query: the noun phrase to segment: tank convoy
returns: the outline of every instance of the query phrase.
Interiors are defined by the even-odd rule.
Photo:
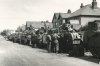
[[[93,56],[100,58],[100,21],[98,20],[94,20],[96,21],[88,22],[88,24],[78,30],[77,29],[77,33],[79,33],[81,37],[80,39],[82,40],[82,45],[85,50],[86,51],[90,51],[91,52]],[[42,46],[43,47],[47,47],[46,41],[45,44],[42,42],[41,38],[44,39],[41,37],[40,36],[40,35],[44,35],[44,32],[46,36],[47,32],[46,33],[45,29],[40,29],[36,31],[34,30],[26,30],[22,32],[18,32],[10,35],[8,36],[8,40],[12,41],[16,43],[19,43],[23,45],[27,45],[33,47],[38,47],[36,46],[41,47]],[[58,33],[56,34],[61,35],[62,32],[63,34],[65,30],[72,31],[70,30],[74,29],[72,25],[69,23],[65,23],[67,24],[63,24],[60,28],[60,31],[56,30],[57,33],[58,31]],[[54,30],[55,29],[50,29],[46,31]],[[41,46],[39,46],[40,43]]]

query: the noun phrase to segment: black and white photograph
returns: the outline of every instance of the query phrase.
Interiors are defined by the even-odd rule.
[[[100,66],[100,0],[0,0],[0,66]]]

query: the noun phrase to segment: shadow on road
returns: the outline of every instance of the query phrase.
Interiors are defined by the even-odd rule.
[[[91,62],[96,63],[98,64],[100,61],[100,59],[95,58],[92,56],[88,56],[86,55],[82,57],[74,57],[76,58],[84,60]],[[58,55],[66,57],[67,56],[68,57],[69,56],[70,58],[69,54],[65,53],[56,53],[58,54],[54,53],[50,53],[53,54]],[[39,52],[46,53],[48,53],[47,50],[43,49],[41,49],[43,50],[39,49],[38,48]]]
[[[86,56],[82,57],[75,57],[81,59],[88,61],[95,63],[99,63],[100,59],[95,58],[92,56]]]

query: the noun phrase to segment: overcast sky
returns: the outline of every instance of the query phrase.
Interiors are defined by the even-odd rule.
[[[0,31],[4,29],[15,29],[19,26],[21,26],[21,25],[26,23],[26,21],[43,21],[47,20],[52,21],[53,15],[56,11],[57,12],[66,13],[68,9],[71,9],[72,12],[80,8],[80,4],[83,3],[85,4],[83,5],[90,4],[91,4],[92,0],[0,0]],[[100,0],[97,0],[98,4],[99,8],[100,6]]]

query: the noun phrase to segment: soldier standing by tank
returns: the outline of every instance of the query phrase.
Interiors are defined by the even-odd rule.
[[[36,32],[34,32],[31,37],[31,43],[33,48],[37,47],[36,46],[37,35],[34,33]]]
[[[24,45],[27,45],[27,36],[25,32],[24,37]]]
[[[30,46],[31,42],[31,35],[29,34],[27,34],[27,45]]]
[[[21,40],[21,44],[24,44],[24,36],[25,38],[24,33],[22,33]]]
[[[66,46],[64,42],[66,41],[64,38],[64,34],[62,30],[62,33],[59,34],[60,38],[58,38],[59,44],[59,53],[64,53],[66,51],[65,48]]]
[[[51,37],[52,37],[52,43],[51,44],[52,50],[54,53],[58,53],[59,49],[59,45],[58,38],[60,38],[60,36],[57,36],[59,35],[55,32],[57,31],[53,31],[53,33]]]
[[[58,37],[59,45],[59,53],[62,53],[62,51],[63,47],[62,49],[63,43],[62,45],[63,41],[63,37],[62,33],[59,33],[59,39]]]
[[[38,36],[39,44],[39,48],[42,48],[42,40],[43,32],[40,32]]]
[[[45,30],[42,36],[42,45],[43,49],[48,49],[46,48],[47,46],[47,42],[46,38],[47,36],[47,32]]]
[[[72,39],[71,35],[69,31],[70,22],[67,22],[62,25],[63,35],[63,52],[66,53],[66,52],[69,53],[69,52],[72,48],[71,44],[72,46]]]
[[[48,33],[46,38],[47,44],[47,48],[48,52],[51,52],[51,43],[52,39],[51,38],[52,30],[48,30]]]
[[[72,47],[72,38],[71,33],[67,30],[65,30],[64,37],[65,42],[64,40],[65,46],[65,52],[69,53],[71,51]]]

